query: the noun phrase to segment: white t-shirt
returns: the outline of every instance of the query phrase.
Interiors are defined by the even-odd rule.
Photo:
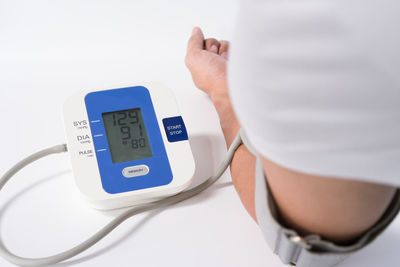
[[[400,0],[242,0],[240,7],[234,37],[232,41],[228,71],[232,102],[240,122],[252,143],[263,156],[284,167],[309,174],[348,178],[400,186]]]

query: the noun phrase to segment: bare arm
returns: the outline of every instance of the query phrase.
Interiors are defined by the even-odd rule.
[[[394,195],[396,189],[392,187],[331,177],[321,177],[297,172],[278,165],[263,157],[263,165],[267,180],[278,206],[278,209],[285,224],[295,229],[302,234],[313,233],[319,234],[325,238],[341,243],[349,242],[374,225],[386,209]],[[200,29],[195,28],[189,41],[186,59],[186,64],[191,72],[194,81],[197,87],[205,92],[211,97],[219,116],[221,125],[228,147],[240,128],[229,99],[226,77],[226,69],[228,44],[214,39],[205,40]],[[243,204],[251,216],[256,220],[254,205],[254,175],[255,157],[242,145],[237,151],[231,164],[231,174],[233,182]]]

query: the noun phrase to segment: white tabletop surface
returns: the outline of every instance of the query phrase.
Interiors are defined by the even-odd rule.
[[[209,99],[195,88],[183,61],[187,40],[193,26],[201,26],[207,35],[230,40],[237,5],[236,1],[227,0],[179,1],[134,0],[95,1],[61,0],[11,1],[1,0],[0,5],[0,112],[1,116],[0,159],[0,173],[4,173],[12,165],[23,157],[42,148],[65,142],[62,121],[62,103],[71,93],[84,89],[116,88],[139,81],[158,81],[167,85],[175,92],[188,129],[198,170],[195,177],[197,181],[212,173],[225,154],[225,148],[216,113]],[[107,237],[84,253],[58,266],[135,266],[148,267],[171,266],[228,266],[232,267],[255,266],[283,266],[265,244],[258,228],[244,210],[227,174],[215,185],[203,194],[167,210],[151,212],[129,219]],[[104,213],[91,209],[78,193],[73,181],[68,155],[53,156],[36,163],[20,172],[5,188],[0,197],[1,239],[11,251],[26,257],[42,257],[60,252],[84,240],[108,222],[116,212]],[[377,241],[339,266],[396,266],[400,260],[398,245],[400,241],[400,221],[398,218]],[[0,266],[13,266],[1,258]]]

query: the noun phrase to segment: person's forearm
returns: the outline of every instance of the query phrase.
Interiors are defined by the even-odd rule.
[[[227,147],[229,147],[235,138],[238,133],[240,129],[239,123],[236,117],[230,101],[228,96],[224,97],[211,97],[219,117],[220,123],[226,143]]]
[[[230,166],[232,181],[244,206],[253,219],[257,221],[256,217],[255,208],[254,192],[255,188],[255,164],[256,160],[255,156],[250,153],[246,146],[241,145],[236,151],[233,159]]]
[[[254,202],[254,190],[255,162],[255,158],[243,144],[236,151],[230,166],[232,181],[244,206],[253,219],[256,221]],[[227,147],[229,147],[240,130],[240,125],[236,117],[231,104],[228,97],[216,97],[212,97],[214,105],[219,116],[221,126],[225,139]]]

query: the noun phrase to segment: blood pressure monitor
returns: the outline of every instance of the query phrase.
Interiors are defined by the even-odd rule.
[[[156,200],[162,197],[176,194],[188,187],[193,177],[195,166],[185,125],[177,106],[173,93],[167,88],[159,84],[148,83],[122,88],[78,93],[69,98],[64,105],[64,121],[68,147],[75,180],[78,187],[83,194],[96,209],[111,209],[140,204]]]

